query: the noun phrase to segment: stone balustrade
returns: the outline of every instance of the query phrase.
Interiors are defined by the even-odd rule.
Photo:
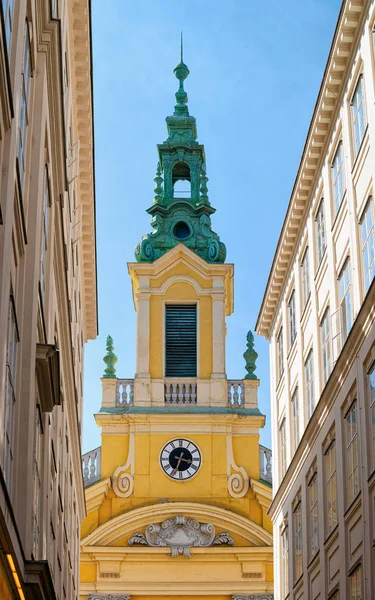
[[[244,407],[245,403],[245,394],[243,380],[228,380],[228,407]]]
[[[197,404],[197,385],[195,381],[189,381],[185,380],[182,382],[170,381],[166,381],[164,385],[165,393],[165,404],[179,404],[183,405],[190,404],[192,405]]]
[[[260,478],[272,484],[272,450],[261,445],[259,445],[260,459]]]
[[[134,379],[116,379],[116,407],[126,405],[133,404],[134,396]]]
[[[101,446],[82,455],[82,465],[84,484],[84,488],[100,480],[101,472]]]

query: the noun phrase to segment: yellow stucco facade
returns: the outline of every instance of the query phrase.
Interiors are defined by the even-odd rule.
[[[103,402],[95,421],[102,430],[100,479],[86,486],[87,515],[81,530],[81,567],[80,598],[122,598],[127,595],[142,600],[150,600],[158,596],[171,600],[180,596],[193,600],[209,597],[216,600],[230,600],[234,594],[253,594],[260,598],[273,597],[273,573],[272,527],[267,512],[272,497],[270,484],[262,479],[260,466],[259,429],[265,425],[257,404],[258,380],[238,380],[239,401],[225,375],[225,319],[233,312],[233,265],[208,263],[183,245],[179,244],[152,263],[129,263],[137,319],[137,371],[133,380],[103,379]],[[165,378],[165,307],[169,302],[175,305],[193,303],[197,308],[197,378]],[[188,480],[176,480],[177,470],[164,471],[170,442],[178,446],[183,444],[199,457],[196,470]],[[121,402],[123,389],[132,390],[131,402]],[[186,535],[197,541],[186,550]],[[169,531],[169,538],[156,537],[164,531]]]

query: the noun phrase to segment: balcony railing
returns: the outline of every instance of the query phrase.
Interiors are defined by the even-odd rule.
[[[117,379],[116,388],[116,406],[122,406],[126,405],[133,404],[134,396],[134,379]]]
[[[164,386],[165,394],[165,403],[168,404],[193,405],[197,404],[197,385],[195,381],[174,382],[170,382],[166,381]]]
[[[242,380],[228,380],[228,407],[244,407],[245,403],[244,385]]]
[[[272,450],[261,445],[259,445],[260,459],[260,478],[272,484]]]
[[[200,383],[199,379],[180,378],[163,379],[164,393],[162,389],[157,393],[155,404],[160,405],[163,395],[165,405],[173,404],[180,405],[199,405]],[[115,390],[111,391],[112,396],[103,397],[103,407],[116,408],[124,408],[134,404],[134,379],[115,379]],[[223,398],[223,405],[234,409],[245,408],[245,384],[244,380],[227,380],[227,396]],[[203,381],[204,385],[205,395],[207,392],[206,381]],[[154,402],[153,397],[151,399],[151,406]]]
[[[82,456],[82,465],[84,484],[84,488],[100,480],[101,472],[101,446],[86,453]]]

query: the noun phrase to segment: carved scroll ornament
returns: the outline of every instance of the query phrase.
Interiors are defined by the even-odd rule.
[[[150,524],[146,529],[145,534],[139,533],[135,533],[128,541],[128,545],[144,545],[152,547],[169,547],[171,550],[170,556],[174,557],[181,554],[187,557],[191,557],[190,550],[193,547],[207,547],[224,544],[234,546],[234,541],[231,536],[224,532],[216,535],[214,525],[207,523],[199,523],[197,520],[183,516],[177,516],[173,519],[168,519],[160,524]]]
[[[232,498],[239,498],[243,497],[247,494],[249,487],[249,478],[247,473],[243,467],[237,465],[234,459],[232,441],[232,435],[228,433],[227,438],[227,475],[228,491]]]
[[[129,437],[129,449],[126,464],[118,467],[115,471],[112,477],[112,486],[114,491],[118,497],[125,498],[131,496],[134,488],[134,435],[132,432]]]

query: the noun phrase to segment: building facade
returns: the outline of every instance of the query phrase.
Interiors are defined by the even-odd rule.
[[[143,237],[136,249],[136,261],[128,264],[137,319],[135,379],[117,379],[112,339],[108,337],[101,409],[95,416],[102,433],[102,446],[83,456],[87,511],[81,532],[81,600],[122,600],[132,597],[143,600],[159,597],[195,599],[206,597],[217,600],[271,600],[273,596],[273,568],[271,522],[267,514],[271,499],[271,476],[270,451],[259,446],[259,431],[265,420],[258,407],[253,336],[248,333],[248,347],[245,353],[247,376],[242,380],[228,381],[225,368],[225,320],[233,311],[233,265],[225,262],[226,248],[211,227],[211,215],[215,212],[208,199],[204,147],[198,143],[195,118],[189,115],[184,82],[189,72],[181,59],[174,72],[180,82],[174,114],[167,118],[168,138],[158,146],[159,160],[155,182],[155,198],[149,210],[153,231]]]
[[[375,3],[365,0],[343,1],[333,41],[292,194],[274,258],[256,328],[257,332],[270,340],[272,426],[274,498],[269,512],[274,524],[275,597],[279,599],[367,599],[375,597],[374,559],[375,525],[374,519],[375,481],[375,284],[374,191],[375,169]]]
[[[78,597],[79,529],[85,510],[81,463],[82,380],[84,342],[97,336],[95,227],[90,9],[88,0],[63,1],[53,0],[2,0],[0,6],[0,355],[0,598],[5,599],[74,599]]]

